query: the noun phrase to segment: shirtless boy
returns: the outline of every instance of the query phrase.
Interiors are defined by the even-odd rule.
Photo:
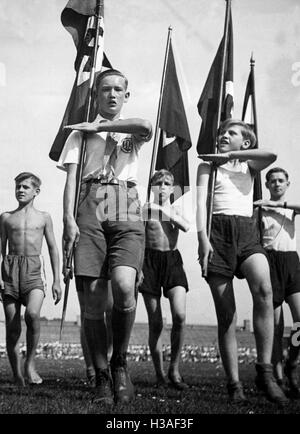
[[[179,370],[180,355],[183,342],[186,308],[186,293],[189,289],[180,253],[177,249],[177,242],[180,229],[185,232],[189,230],[189,225],[176,206],[170,204],[170,196],[174,189],[173,185],[174,179],[172,174],[163,169],[158,171],[152,176],[151,185],[154,196],[154,202],[146,203],[143,209],[143,216],[146,222],[146,241],[145,258],[143,268],[144,279],[139,289],[143,296],[148,315],[149,329],[149,345],[157,380],[157,385],[167,384],[167,379],[164,371],[162,354],[161,335],[163,328],[162,312],[160,301],[162,287],[164,296],[169,299],[172,318],[171,343],[171,359],[168,373],[168,377],[172,385],[179,390],[183,390],[188,387],[181,376]]]
[[[56,305],[61,297],[61,290],[59,276],[59,255],[54,236],[51,216],[47,213],[35,209],[33,205],[34,199],[39,193],[41,182],[39,178],[30,172],[22,172],[15,179],[16,186],[15,192],[18,203],[18,208],[12,211],[4,212],[0,217],[1,236],[2,274],[3,287],[2,294],[6,323],[6,341],[8,357],[13,373],[15,383],[20,386],[25,386],[25,379],[31,384],[42,384],[42,379],[36,371],[34,358],[40,335],[40,313],[46,290],[44,267],[43,259],[41,253],[43,238],[45,237],[50,257],[53,276],[52,294]],[[21,333],[21,305],[25,306],[26,339],[27,349],[26,358],[24,366],[24,376],[21,367],[18,344]],[[8,245],[8,254],[6,253]]]

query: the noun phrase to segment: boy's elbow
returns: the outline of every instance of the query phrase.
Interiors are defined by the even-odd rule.
[[[277,155],[278,157],[277,153],[273,152],[272,151],[270,157],[271,163],[272,163],[276,161],[277,159]]]
[[[142,120],[141,126],[142,132],[143,135],[148,136],[152,136],[152,125],[150,121],[146,120]]]

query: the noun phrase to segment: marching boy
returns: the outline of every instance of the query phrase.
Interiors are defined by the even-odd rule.
[[[284,322],[282,305],[285,300],[288,303],[294,323],[300,323],[300,263],[296,248],[295,216],[300,213],[300,205],[292,203],[285,198],[286,192],[290,184],[288,173],[283,169],[275,166],[266,173],[266,186],[270,193],[270,200],[258,200],[253,204],[262,207],[262,212],[263,246],[267,251],[269,260],[273,295],[274,317],[275,325],[273,351],[273,361],[275,373],[278,384],[283,385],[283,374],[282,363],[283,353],[282,342],[284,327]],[[300,392],[297,375],[299,353],[300,349],[299,345],[293,345],[293,331],[292,329],[290,340],[288,354],[284,370],[288,380],[291,398],[300,398]]]
[[[203,161],[199,165],[197,177],[197,224],[199,247],[198,253],[201,266],[211,290],[217,315],[219,348],[227,379],[227,386],[230,400],[237,402],[245,400],[242,384],[239,380],[236,331],[237,315],[233,287],[233,277],[246,278],[253,298],[253,323],[257,349],[256,384],[269,400],[282,404],[288,400],[274,379],[271,361],[274,327],[273,317],[272,294],[268,261],[265,252],[259,242],[255,221],[252,217],[253,211],[253,181],[255,173],[264,169],[276,160],[276,155],[272,152],[254,149],[256,138],[251,128],[243,121],[228,119],[220,125],[217,136],[218,153],[211,155],[200,155]],[[207,233],[207,203],[209,175],[213,163],[217,165],[217,174],[214,193],[211,235],[209,240]]]
[[[25,379],[30,384],[42,384],[42,379],[37,372],[35,366],[35,354],[39,340],[40,332],[40,313],[46,292],[46,287],[43,258],[41,255],[42,243],[45,236],[48,247],[53,275],[52,294],[56,305],[62,297],[59,276],[59,255],[54,236],[51,216],[47,213],[36,209],[33,203],[40,190],[41,180],[35,175],[24,171],[15,178],[15,190],[18,206],[16,210],[4,212],[0,217],[1,231],[2,277],[3,284],[2,296],[6,322],[6,341],[8,357],[13,373],[15,383],[20,386],[25,386]],[[21,332],[21,318],[20,313],[22,304],[25,306],[26,340],[27,348],[24,369],[24,376],[21,368],[18,345]]]
[[[181,255],[177,248],[179,229],[185,232],[189,231],[189,224],[178,208],[170,204],[170,197],[174,190],[174,176],[168,171],[163,169],[156,172],[151,179],[151,188],[154,195],[154,201],[144,204],[143,213],[146,222],[146,245],[143,269],[144,278],[139,290],[143,296],[148,315],[149,329],[149,346],[156,374],[157,385],[167,384],[167,378],[164,371],[161,341],[161,335],[163,328],[161,305],[161,293],[163,288],[163,295],[169,300],[172,317],[171,344],[171,359],[168,374],[168,378],[172,386],[179,390],[187,389],[187,385],[180,374],[179,369],[180,356],[183,343],[186,311],[186,293],[188,289],[188,284],[182,261]]]

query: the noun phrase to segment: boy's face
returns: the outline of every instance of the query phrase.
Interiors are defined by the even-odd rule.
[[[237,151],[243,149],[247,149],[250,145],[250,141],[243,138],[242,131],[242,127],[238,125],[233,125],[228,127],[228,129],[221,130],[217,138],[217,143],[219,152],[222,153],[233,151]]]
[[[270,180],[265,183],[266,187],[270,192],[271,198],[273,199],[277,199],[283,196],[284,196],[285,193],[290,184],[290,183],[286,178],[285,174],[282,172],[276,172],[271,174],[269,179]]]
[[[123,104],[127,102],[130,94],[126,89],[125,81],[123,77],[116,75],[110,75],[103,78],[100,83],[98,88],[97,97],[97,101],[100,113],[103,117],[111,120],[118,116],[122,108]]]
[[[32,184],[32,182],[30,178],[23,180],[16,183],[15,190],[15,195],[17,200],[20,204],[24,204],[28,203],[33,200],[40,190]]]
[[[174,188],[173,183],[171,178],[167,177],[163,177],[155,182],[152,186],[152,190],[154,194],[154,199],[156,202],[163,203],[167,201],[170,197],[170,195],[174,192]]]

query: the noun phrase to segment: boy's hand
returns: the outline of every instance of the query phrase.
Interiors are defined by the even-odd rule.
[[[230,159],[229,153],[217,153],[215,154],[199,154],[198,157],[204,161],[209,161],[214,163],[217,165],[222,165],[229,161]]]
[[[71,125],[67,125],[63,128],[65,129],[69,129],[81,131],[87,133],[96,133],[104,130],[101,127],[101,123],[105,122],[106,121],[102,121],[96,120],[92,122],[84,122],[76,124]]]
[[[64,239],[64,254],[67,259],[70,255],[73,247],[75,247],[78,243],[80,235],[79,229],[75,221],[76,220],[71,220],[64,224],[63,241]]]
[[[54,282],[52,286],[52,292],[53,298],[55,302],[55,305],[59,302],[62,296],[62,291],[59,282]]]
[[[207,274],[208,262],[212,259],[213,253],[213,249],[207,237],[199,239],[198,254],[198,260],[201,266],[202,270],[202,276],[206,278]]]
[[[65,262],[63,265],[62,273],[63,275],[63,280],[66,285],[68,279],[73,279],[73,267],[69,268]]]
[[[146,202],[143,207],[142,210],[142,216],[143,220],[147,221],[152,218],[159,219],[159,212],[162,211],[162,207],[152,202]]]
[[[279,207],[284,205],[280,203],[282,202],[278,202],[270,200],[264,199],[260,199],[262,200],[258,200],[253,203],[254,206],[259,206],[259,207],[263,206],[270,207]]]

